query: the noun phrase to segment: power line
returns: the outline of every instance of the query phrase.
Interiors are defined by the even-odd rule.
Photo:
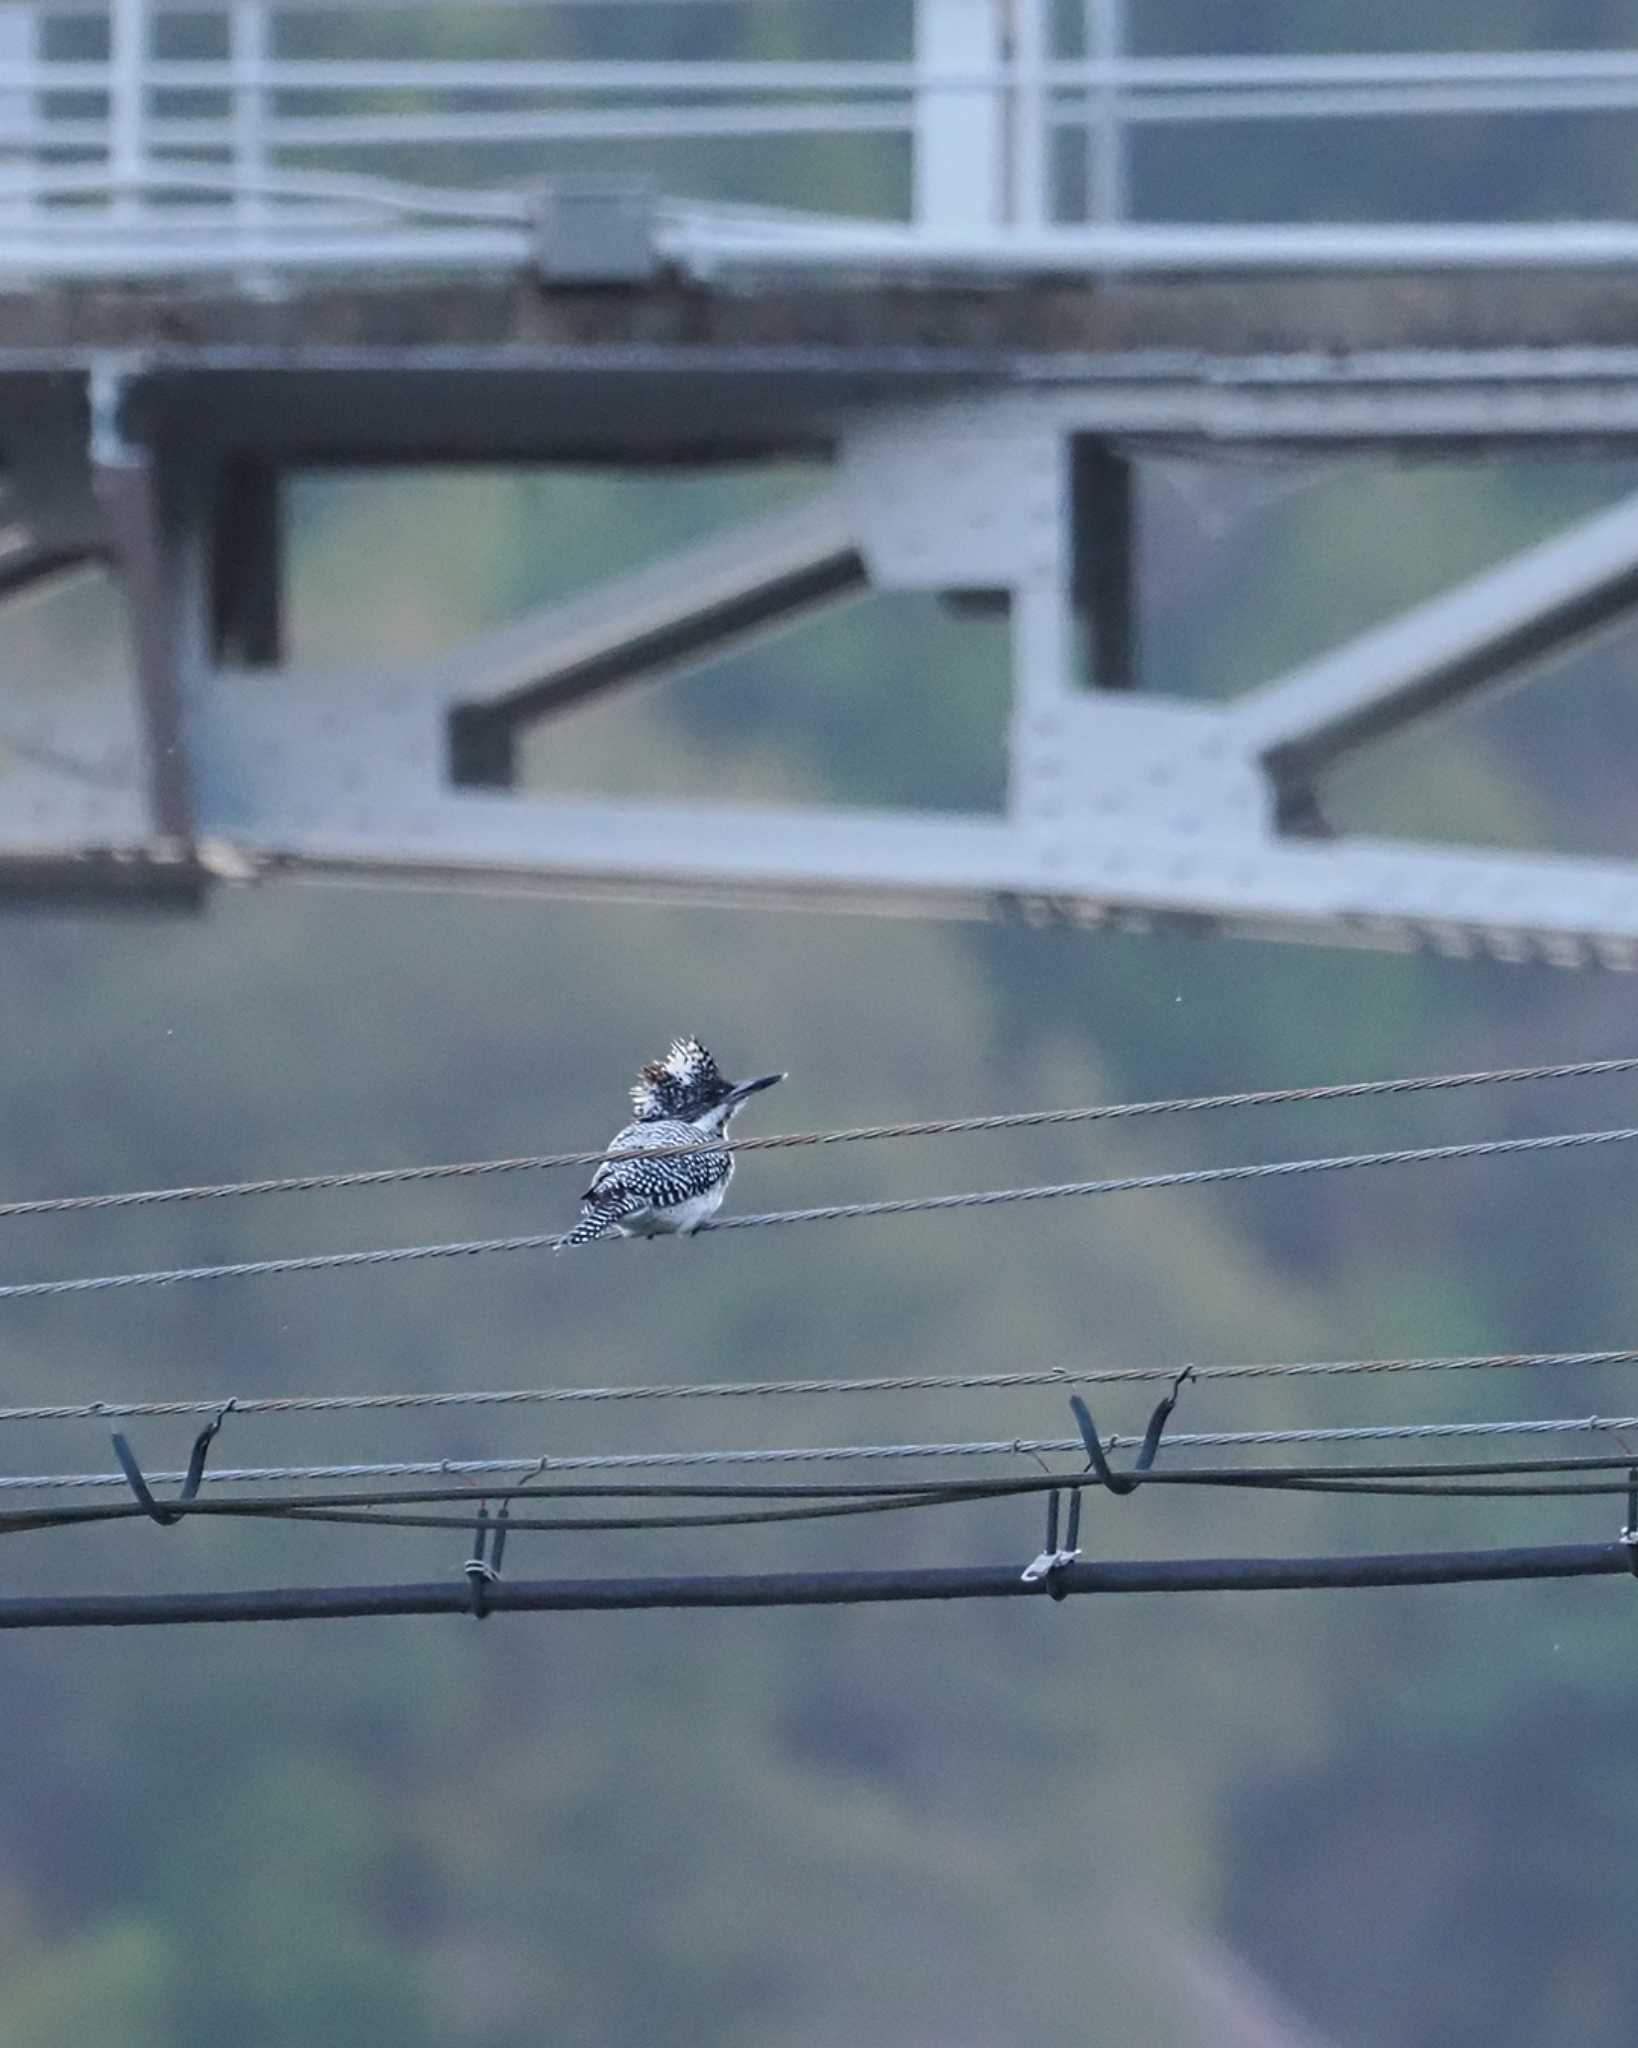
[[[1408,1165],[1602,1147],[1638,1140],[1638,1128],[1623,1127],[1587,1132],[1499,1139],[998,1189],[834,1204],[711,1219],[698,1227],[700,1232],[743,1230],[839,1220],[875,1219],[1068,1198],[1275,1179],[1378,1166]],[[556,1248],[564,1233],[536,1233],[519,1236],[278,1258],[153,1271],[0,1285],[0,1299],[50,1297],[188,1282],[358,1268]]]
[[[1615,1075],[1638,1071],[1637,1055],[1616,1058],[1100,1105],[845,1128],[826,1131],[705,1140],[697,1144],[656,1147],[622,1156],[635,1160],[708,1148],[747,1152],[1071,1125],[1177,1114],[1439,1092],[1478,1086]],[[601,1150],[559,1152],[466,1162],[313,1174],[90,1195],[0,1201],[0,1219],[138,1207],[285,1193],[304,1193],[412,1184],[595,1165],[607,1155]]]
[[[508,1532],[585,1533],[660,1531],[818,1520],[962,1504],[992,1496],[960,1488],[919,1494],[892,1492],[788,1505],[725,1510],[541,1517],[528,1515],[509,1516],[502,1525]],[[440,1499],[465,1510],[454,1514],[401,1513],[393,1506],[394,1496],[366,1500],[359,1507],[318,1497],[306,1500],[238,1500],[166,1504],[177,1519],[201,1515],[234,1519],[477,1532],[486,1525],[473,1494],[469,1491]],[[32,1533],[94,1523],[137,1519],[148,1511],[135,1500],[113,1504],[0,1513],[0,1534]],[[1606,1485],[1598,1491],[1620,1492],[1622,1485]],[[1593,1490],[1578,1484],[1571,1490],[1580,1493]],[[530,1498],[521,1488],[513,1497]]]
[[[846,1396],[1163,1383],[1177,1379],[1177,1366],[1045,1368],[983,1373],[935,1373],[749,1381],[648,1383],[499,1390],[444,1390],[394,1393],[353,1393],[41,1403],[0,1407],[0,1423],[205,1416],[229,1411],[240,1415],[431,1410],[568,1404],[752,1398]],[[1595,1350],[1202,1365],[1189,1367],[1190,1379],[1199,1382],[1544,1368],[1565,1369],[1638,1363],[1638,1347]]]
[[[0,1287],[0,1298],[47,1297],[229,1278],[279,1276],[294,1273],[379,1266],[496,1253],[555,1248],[564,1233],[554,1232],[506,1238],[239,1262],[107,1276],[84,1277],[55,1281],[9,1283]]]
[[[212,1469],[203,1476],[208,1484],[251,1484],[431,1477],[483,1478],[570,1472],[703,1469],[770,1465],[1083,1454],[1081,1438],[1017,1438],[991,1440],[589,1454],[509,1458],[413,1460]],[[1379,1442],[1638,1431],[1638,1417],[1593,1417],[1316,1427],[1246,1431],[1180,1432],[1166,1435],[1166,1448],[1261,1448],[1314,1443]],[[121,1472],[0,1475],[0,1491],[35,1491],[119,1487],[128,1483]],[[1141,1436],[1116,1434],[1106,1439],[1106,1449],[1139,1449]],[[148,1474],[151,1484],[180,1484],[185,1473]]]
[[[1242,1165],[1185,1170],[1007,1189],[823,1205],[784,1211],[715,1218],[699,1226],[702,1231],[753,1229],[789,1224],[887,1217],[1056,1199],[1243,1182],[1379,1166],[1420,1164],[1620,1144],[1638,1139],[1638,1128],[1627,1127],[1589,1132],[1489,1140]]]
[[[1024,1581],[1016,1563],[970,1567],[574,1580],[497,1580],[483,1587],[481,1612],[560,1612],[808,1606],[1104,1594],[1338,1589],[1538,1580],[1625,1574],[1634,1568],[1631,1545],[1615,1543],[1372,1555],[1068,1563],[1035,1580]],[[473,1613],[474,1593],[462,1583],[431,1583],[321,1588],[282,1587],[239,1592],[7,1597],[0,1600],[0,1629],[131,1626]]]
[[[434,1475],[464,1474],[468,1484],[270,1497],[168,1500],[160,1505],[190,1514],[207,1516],[270,1513],[337,1507],[514,1501],[670,1499],[804,1501],[918,1496],[978,1500],[1064,1489],[1101,1487],[1103,1480],[1094,1469],[1048,1470],[975,1478],[876,1478],[841,1482],[685,1481],[624,1480],[620,1481],[545,1480],[545,1473],[575,1461],[515,1460],[521,1483],[493,1483],[493,1468],[474,1474],[467,1465],[437,1460]],[[1144,1485],[1285,1487],[1294,1484],[1370,1481],[1415,1482],[1488,1476],[1510,1479],[1540,1475],[1630,1473],[1638,1458],[1627,1451],[1618,1457],[1583,1454],[1528,1458],[1282,1466],[1200,1465],[1153,1466],[1138,1476]],[[135,1500],[88,1506],[73,1512],[103,1520],[147,1511]],[[7,1527],[25,1516],[55,1514],[56,1510],[5,1510]],[[1106,1439],[1106,1449],[1131,1444],[1132,1438]],[[158,1485],[181,1475],[161,1473],[148,1476]],[[78,1475],[61,1475],[71,1485]]]
[[[697,1526],[803,1518],[808,1512],[874,1514],[903,1507],[983,1504],[1031,1494],[1097,1491],[1107,1482],[1091,1467],[1081,1470],[977,1479],[837,1485],[657,1484],[653,1483],[542,1485],[533,1469],[523,1483],[204,1499],[182,1496],[155,1503],[170,1523],[185,1517],[353,1522],[364,1525],[467,1529],[482,1525],[489,1503],[521,1503],[688,1500],[782,1504],[724,1516],[653,1519],[536,1519],[527,1514],[508,1516],[509,1530],[580,1531]],[[1302,1466],[1170,1466],[1120,1474],[1137,1485],[1238,1491],[1347,1493],[1367,1497],[1531,1499],[1631,1495],[1637,1459],[1621,1456]],[[0,1510],[0,1533],[20,1533],[152,1516],[150,1504],[134,1497],[113,1502]],[[432,1506],[457,1508],[455,1515],[407,1516],[382,1510]]]
[[[186,1494],[159,1504],[148,1498],[0,1511],[0,1534],[36,1533],[151,1516],[157,1505],[167,1525],[188,1516],[482,1532],[491,1502],[506,1504],[502,1520],[507,1530],[586,1533],[763,1524],[991,1502],[1034,1494],[1095,1491],[1107,1482],[1090,1467],[1078,1473],[837,1485],[586,1483],[542,1485],[534,1472],[523,1484],[380,1490],[360,1492],[206,1499]],[[1271,1492],[1346,1493],[1365,1497],[1523,1499],[1626,1496],[1632,1519],[1636,1460],[1623,1456],[1293,1467],[1173,1466],[1124,1474],[1133,1484]],[[537,1504],[614,1501],[757,1502],[757,1507],[723,1510],[541,1518],[526,1511]],[[397,1513],[398,1507],[454,1507],[455,1514]]]

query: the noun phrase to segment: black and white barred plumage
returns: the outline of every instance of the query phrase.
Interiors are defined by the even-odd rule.
[[[736,1084],[725,1080],[711,1055],[696,1038],[675,1040],[665,1059],[645,1064],[631,1093],[636,1119],[617,1133],[584,1194],[580,1223],[560,1241],[559,1250],[612,1234],[629,1237],[692,1233],[719,1209],[735,1169],[729,1150],[705,1147],[660,1158],[625,1158],[621,1155],[672,1145],[697,1145],[702,1137],[719,1137],[747,1097],[785,1078],[779,1073]]]

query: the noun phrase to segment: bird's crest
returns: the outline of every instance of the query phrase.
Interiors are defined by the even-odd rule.
[[[665,1058],[644,1064],[630,1093],[637,1120],[652,1121],[687,1116],[702,1105],[710,1105],[727,1092],[727,1086],[710,1052],[695,1037],[674,1040]]]

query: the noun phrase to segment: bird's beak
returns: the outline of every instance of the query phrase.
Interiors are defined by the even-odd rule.
[[[788,1077],[783,1073],[775,1073],[735,1084],[730,1093],[730,1100],[737,1104],[752,1095],[779,1083]]]

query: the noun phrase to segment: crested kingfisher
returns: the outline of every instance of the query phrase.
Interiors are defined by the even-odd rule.
[[[700,1139],[719,1138],[747,1098],[787,1078],[779,1072],[736,1083],[726,1080],[708,1050],[695,1038],[675,1040],[665,1058],[643,1065],[631,1094],[635,1118],[615,1135],[583,1196],[580,1222],[559,1241],[559,1250],[612,1234],[624,1237],[693,1233],[719,1209],[735,1169],[731,1150],[700,1146]],[[674,1145],[698,1148],[659,1158],[625,1158],[621,1155]]]

